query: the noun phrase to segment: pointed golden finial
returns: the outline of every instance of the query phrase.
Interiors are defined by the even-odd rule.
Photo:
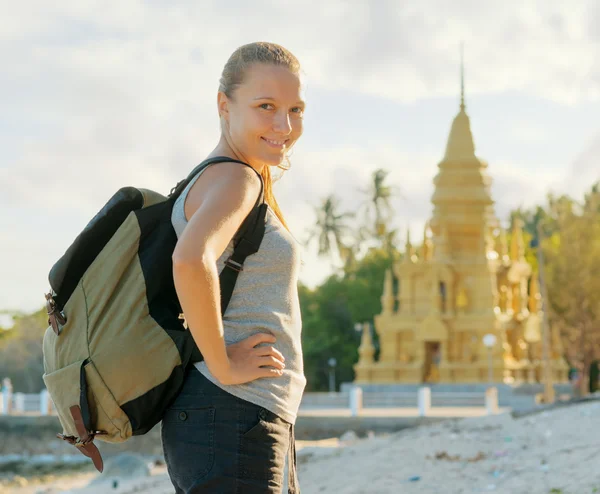
[[[538,286],[537,273],[534,273],[531,278],[529,294],[529,312],[536,313],[541,310],[541,295]]]
[[[423,234],[423,246],[422,248],[423,252],[422,257],[424,261],[430,260],[432,256],[432,244],[431,240],[428,235],[429,229],[429,220],[425,224]]]
[[[460,47],[460,62],[461,60],[460,66],[461,74],[460,72],[461,78],[461,101],[460,108],[461,112],[465,112],[464,86],[464,44],[465,43],[461,42]]]
[[[512,235],[511,244],[511,259],[514,261],[520,260],[524,258],[524,252],[525,252],[523,236],[523,229],[522,231],[523,221],[519,218],[515,218]]]
[[[413,251],[410,239],[410,231],[407,226],[407,231],[405,248],[405,252],[403,261],[406,263],[412,262],[412,259]]]
[[[468,115],[465,111],[464,64],[462,57],[462,46],[461,48],[461,62],[460,71],[461,83],[460,110],[453,121],[446,147],[446,151],[444,157],[444,161],[453,162],[464,160],[470,160],[476,166],[480,167],[482,162],[478,161],[475,155],[475,148]],[[489,195],[488,191],[485,195]]]
[[[374,362],[374,357],[375,349],[372,342],[370,327],[370,323],[366,321],[363,325],[362,337],[361,338],[361,343],[358,350],[359,354],[359,362],[363,364],[369,364]]]
[[[500,230],[500,252],[501,258],[503,261],[507,261],[509,259],[508,254],[508,245],[507,238],[506,229],[502,228]]]
[[[392,314],[394,309],[394,305],[393,282],[392,273],[391,269],[387,269],[385,273],[384,285],[383,294],[381,300],[384,315],[385,314]]]

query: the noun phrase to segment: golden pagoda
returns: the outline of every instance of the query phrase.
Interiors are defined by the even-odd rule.
[[[541,382],[542,374],[541,329],[542,313],[535,275],[525,259],[522,226],[516,221],[509,254],[505,234],[495,216],[486,162],[476,156],[469,118],[465,110],[463,66],[461,62],[461,89],[460,110],[453,121],[443,159],[438,165],[438,174],[434,177],[433,215],[426,225],[422,249],[417,253],[411,244],[408,233],[404,258],[386,273],[382,298],[382,312],[375,317],[375,327],[380,343],[380,358],[375,362],[370,335],[363,334],[359,361],[355,366],[356,384],[379,383],[488,383],[491,351],[493,381],[506,383]],[[554,382],[562,383],[567,381],[567,366],[562,356],[559,336],[553,335],[551,342],[551,366]],[[490,350],[483,344],[483,335],[494,334],[497,342]],[[393,275],[398,281],[398,293],[393,293]],[[362,332],[371,331],[367,323]]]

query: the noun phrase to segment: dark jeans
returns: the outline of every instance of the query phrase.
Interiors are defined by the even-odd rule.
[[[164,453],[169,475],[177,494],[196,494],[205,493],[228,494],[281,494],[283,490],[285,461],[288,454],[288,494],[299,494],[296,470],[296,457],[293,425],[266,409],[231,395],[208,380],[194,367],[188,371],[182,390],[163,418],[161,431]]]

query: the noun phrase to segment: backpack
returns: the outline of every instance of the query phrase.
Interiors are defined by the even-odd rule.
[[[44,382],[56,409],[64,431],[56,436],[70,443],[91,459],[98,471],[103,472],[103,461],[94,439],[117,443],[147,432],[157,424],[182,387],[186,369],[203,358],[185,324],[172,277],[172,254],[178,240],[170,219],[174,202],[196,174],[205,168],[219,162],[243,162],[224,157],[216,157],[204,161],[172,189],[167,197],[151,190],[132,187],[121,188],[93,218],[52,268],[49,274],[50,292],[45,294],[49,325],[43,337]],[[254,207],[234,236],[234,251],[220,274],[221,306],[223,315],[231,298],[237,277],[247,257],[258,251],[264,234],[267,205],[264,201],[264,183],[261,177],[261,192]]]

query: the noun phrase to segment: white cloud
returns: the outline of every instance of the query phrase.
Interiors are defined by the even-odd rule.
[[[515,123],[511,128],[509,132],[512,137],[522,142],[531,143],[543,143],[546,138],[546,132],[544,128],[540,126],[536,127],[530,125]]]
[[[0,207],[5,213],[0,216],[0,307],[36,308],[42,304],[48,270],[81,229],[117,189],[126,184],[166,191],[212,149],[218,138],[215,101],[220,72],[229,54],[241,44],[261,39],[282,43],[298,56],[308,77],[308,86],[359,93],[405,102],[450,95],[456,98],[458,83],[458,41],[464,39],[468,95],[512,90],[565,103],[599,99],[600,66],[597,60],[599,10],[592,0],[576,5],[556,2],[528,1],[508,10],[505,2],[491,2],[427,0],[420,3],[323,1],[150,2],[130,1],[108,8],[105,2],[65,0],[58,3],[28,1],[12,3],[0,20],[0,55],[3,61],[0,95],[3,114],[0,118]],[[311,205],[332,191],[341,195],[343,208],[354,209],[357,189],[375,168],[391,169],[390,182],[398,184],[406,197],[394,199],[398,228],[418,231],[431,212],[432,179],[446,142],[431,142],[431,151],[413,152],[395,142],[377,142],[377,128],[364,128],[364,141],[351,145],[343,141],[343,129],[331,129],[315,120],[313,130],[331,141],[324,145],[300,147],[293,158],[294,168],[275,188],[294,232],[302,231],[314,222]],[[530,168],[496,164],[492,155],[488,157],[499,205],[515,191],[532,198],[531,187],[541,190],[556,177],[544,175],[543,181]],[[310,262],[305,275],[314,281],[326,271],[327,261]],[[451,115],[430,117],[449,121]]]
[[[550,169],[537,168],[517,163],[498,162],[490,164],[489,172],[492,177],[492,195],[495,202],[495,208],[496,216],[503,222],[507,221],[510,211],[520,207],[525,209],[544,204],[548,193],[562,188],[562,173]]]
[[[358,1],[354,2],[306,0],[302,3],[269,1],[231,2],[224,9],[216,2],[180,2],[169,4],[130,2],[120,4],[118,9],[109,9],[101,2],[61,2],[61,6],[40,2],[23,2],[10,7],[12,15],[1,24],[4,38],[12,47],[4,55],[25,74],[37,70],[26,61],[49,64],[78,77],[86,73],[88,82],[119,82],[121,90],[160,91],[168,86],[187,96],[194,95],[194,89],[214,88],[218,73],[229,53],[244,42],[267,38],[289,47],[302,61],[312,83],[335,88],[343,87],[406,101],[428,96],[456,94],[459,40],[465,41],[469,92],[476,93],[516,89],[566,102],[599,98],[598,27],[591,20],[598,17],[598,7],[593,0],[572,3],[529,0],[508,8],[506,2],[490,2],[430,0],[410,4],[389,0],[376,2]],[[170,107],[173,94],[162,100]]]
[[[470,94],[514,89],[568,103],[588,98],[597,100],[600,95],[596,57],[598,46],[591,33],[580,27],[586,24],[586,4],[551,3],[530,1],[508,8],[506,2],[476,2],[470,1],[448,2],[442,0],[400,5],[394,1],[378,2],[358,10],[355,16],[363,18],[360,30],[345,30],[330,39],[337,49],[331,55],[329,66],[317,72],[320,84],[351,88],[407,102],[426,96],[456,94],[458,76],[459,40],[465,40],[467,83]],[[588,2],[590,10],[593,2]]]

